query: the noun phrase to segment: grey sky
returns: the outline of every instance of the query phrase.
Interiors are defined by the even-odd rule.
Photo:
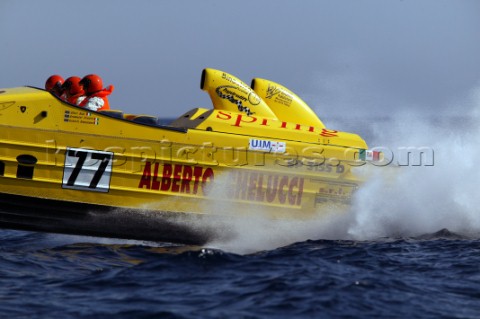
[[[450,107],[470,94],[472,90],[480,86],[480,1],[472,0],[264,0],[224,1],[218,0],[124,1],[34,1],[0,0],[0,24],[2,47],[0,51],[0,88],[27,85],[42,86],[49,75],[57,73],[65,77],[93,73],[101,74],[106,85],[115,84],[115,90],[110,99],[112,108],[173,118],[194,107],[211,107],[208,95],[199,89],[201,70],[206,67],[221,69],[249,83],[252,77],[262,77],[281,83],[302,97],[323,119],[346,112],[356,115],[383,114],[400,109],[439,113],[460,111]]]

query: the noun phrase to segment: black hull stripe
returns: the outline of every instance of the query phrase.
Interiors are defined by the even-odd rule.
[[[181,213],[151,211],[136,209],[124,209],[113,207],[38,198],[0,193],[0,227],[12,229],[104,237],[178,243],[183,244],[202,245],[216,237],[214,227],[208,227],[207,217],[201,215]]]

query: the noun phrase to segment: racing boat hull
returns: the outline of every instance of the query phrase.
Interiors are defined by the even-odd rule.
[[[190,243],[203,243],[219,235],[218,228],[227,227],[222,221],[235,214],[247,214],[259,211],[273,218],[308,218],[323,213],[328,205],[346,205],[362,181],[352,173],[352,168],[364,164],[362,156],[367,150],[367,144],[358,135],[326,129],[321,121],[312,116],[307,106],[299,103],[295,95],[281,86],[256,80],[262,85],[256,92],[234,77],[220,71],[205,69],[202,78],[202,88],[212,96],[213,109],[193,109],[167,125],[159,125],[157,119],[151,116],[126,114],[120,111],[98,113],[69,104],[41,89],[24,87],[0,90],[0,227],[110,237]],[[287,102],[298,110],[297,114],[305,114],[305,121],[295,117],[295,122],[288,122]],[[264,102],[270,94],[270,99],[278,97],[277,104]]]

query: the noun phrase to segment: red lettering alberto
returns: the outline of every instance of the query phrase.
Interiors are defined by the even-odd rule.
[[[138,188],[143,188],[145,185],[147,189],[151,189],[151,163],[146,161],[144,171],[139,184]]]
[[[202,190],[204,195],[208,195],[208,193],[211,187],[211,184],[214,180],[214,173],[212,168],[207,168],[204,173],[202,179]],[[207,184],[207,180],[209,180],[210,184]]]
[[[190,182],[192,178],[193,172],[192,167],[190,166],[185,166],[183,171],[182,180],[181,192],[184,193],[190,193]]]
[[[170,188],[171,182],[172,168],[171,164],[164,164],[163,174],[162,175],[161,190],[164,191],[168,191]]]
[[[160,186],[160,182],[157,180],[158,176],[159,163],[155,163],[154,174],[153,178],[152,179],[151,189],[158,190],[159,190]]]
[[[195,167],[193,172],[194,180],[193,194],[197,194],[198,190],[198,186],[200,179],[202,176],[202,168],[200,167]]]
[[[172,192],[179,192],[180,188],[180,184],[179,186],[178,183],[181,179],[181,176],[183,165],[175,165],[174,168],[172,184],[171,189]]]

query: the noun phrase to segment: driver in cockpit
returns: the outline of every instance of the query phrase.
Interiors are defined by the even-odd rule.
[[[59,75],[51,75],[47,80],[45,84],[45,90],[53,94],[62,99],[66,98],[65,97],[64,92],[62,86],[64,82],[64,78]]]

